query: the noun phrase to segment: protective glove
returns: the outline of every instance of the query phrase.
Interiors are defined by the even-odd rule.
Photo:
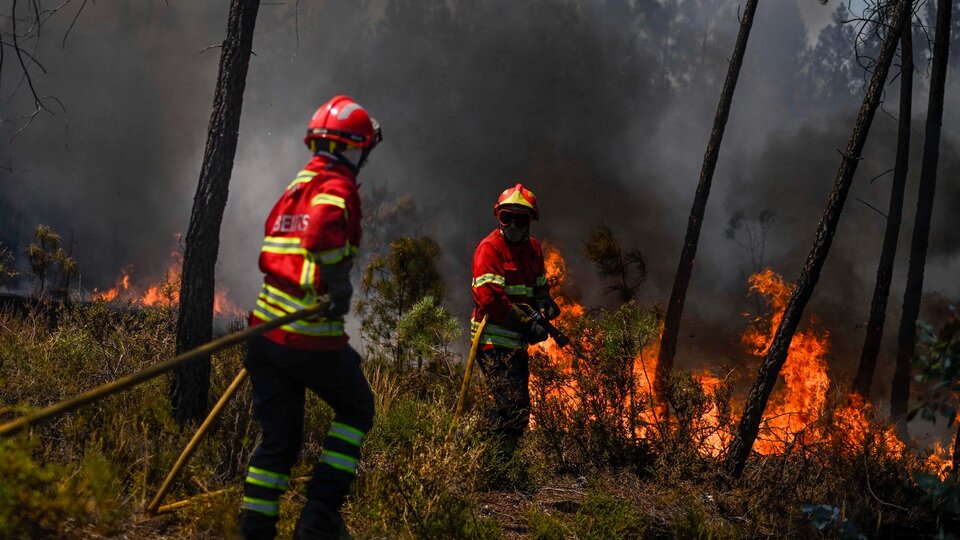
[[[543,315],[548,320],[554,320],[560,313],[560,308],[552,298],[548,292],[536,292],[534,299],[536,307]]]
[[[353,263],[352,258],[345,258],[340,262],[332,265],[320,264],[321,279],[326,288],[327,293],[330,299],[330,303],[323,316],[330,318],[341,318],[349,312],[353,290],[350,280],[350,273]]]
[[[526,332],[530,327],[534,320],[528,315],[518,305],[513,304],[508,312],[498,324],[504,327],[517,332],[522,333]]]
[[[524,335],[525,340],[530,344],[535,344],[547,340],[549,336],[547,330],[535,322],[532,322]]]

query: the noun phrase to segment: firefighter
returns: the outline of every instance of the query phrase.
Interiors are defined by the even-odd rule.
[[[499,226],[480,242],[474,253],[472,289],[475,306],[472,314],[471,333],[476,340],[476,332],[484,315],[489,318],[480,336],[477,360],[493,393],[494,403],[489,420],[505,451],[510,455],[514,453],[529,422],[530,401],[528,387],[529,376],[527,346],[548,339],[546,329],[533,321],[528,310],[537,309],[549,320],[559,315],[559,308],[550,296],[540,243],[530,235],[530,221],[540,219],[537,199],[529,189],[518,183],[502,192],[493,208]]]
[[[323,316],[288,324],[250,340],[244,363],[249,372],[253,390],[253,412],[262,429],[262,440],[251,457],[241,505],[241,529],[247,539],[272,538],[276,535],[280,498],[289,485],[291,469],[302,447],[305,389],[309,389],[332,408],[335,414],[322,451],[306,489],[307,501],[296,524],[295,538],[339,538],[345,531],[339,510],[356,474],[361,442],[372,425],[374,412],[373,395],[362,372],[358,353],[349,345],[343,319],[349,310],[352,292],[349,274],[361,239],[361,213],[356,178],[370,153],[382,138],[378,123],[358,104],[347,96],[337,96],[320,107],[311,119],[304,141],[314,156],[287,187],[266,220],[264,241],[258,261],[265,278],[249,323],[253,326],[316,304],[319,295],[329,295],[330,303]]]

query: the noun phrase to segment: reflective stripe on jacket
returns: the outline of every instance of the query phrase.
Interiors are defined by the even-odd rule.
[[[539,242],[532,237],[526,242],[511,243],[505,240],[499,230],[495,228],[477,247],[474,254],[472,288],[475,307],[473,311],[471,326],[471,339],[475,336],[477,328],[484,315],[489,315],[488,321],[480,338],[480,344],[485,348],[498,347],[517,349],[527,346],[519,329],[509,328],[500,324],[514,303],[532,304],[535,291],[548,291],[548,286],[545,274],[543,256]]]
[[[361,237],[361,218],[360,201],[354,173],[346,167],[321,156],[315,156],[288,186],[273,208],[265,223],[264,238],[259,259],[259,267],[265,275],[264,283],[250,318],[251,326],[312,306],[326,290],[321,278],[320,265],[335,264],[357,253]],[[294,322],[265,333],[265,337],[279,344],[301,349],[332,350],[342,347],[348,340],[342,318],[332,319],[317,317],[312,319]]]

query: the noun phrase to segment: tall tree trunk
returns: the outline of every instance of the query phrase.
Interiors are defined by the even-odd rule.
[[[722,90],[713,126],[702,164],[699,181],[690,214],[684,242],[664,322],[657,364],[657,391],[661,394],[669,374],[672,369],[677,346],[678,335],[685,297],[692,273],[701,228],[714,172],[740,71],[753,22],[758,0],[748,0],[743,12],[737,38]]]
[[[222,46],[217,84],[203,162],[186,239],[177,328],[176,350],[178,354],[209,341],[212,336],[212,315],[214,300],[214,275],[219,246],[219,236],[237,144],[243,97],[259,0],[232,0],[225,39]],[[181,425],[192,420],[201,420],[205,417],[209,386],[210,365],[208,356],[191,363],[175,372],[171,388],[171,400],[174,418]]]
[[[912,26],[907,25],[901,35],[901,67],[900,104],[896,158],[884,239],[876,276],[876,281],[871,306],[870,315],[860,361],[852,390],[865,398],[869,399],[882,337],[888,300],[902,217],[903,201],[908,169],[912,107],[913,65]]]
[[[960,471],[960,424],[958,424],[958,430],[954,436],[954,446],[952,456],[952,470],[955,477]]]
[[[891,26],[885,38],[870,82],[849,141],[843,155],[829,200],[819,223],[814,243],[786,307],[780,324],[759,369],[757,379],[752,387],[735,437],[725,461],[724,466],[728,474],[735,478],[740,476],[757,435],[765,408],[780,371],[786,359],[789,347],[806,305],[812,294],[827,256],[873,119],[900,35],[910,16],[911,10],[911,0],[898,0],[895,9]]]
[[[891,393],[891,416],[900,422],[903,435],[907,434],[904,420],[908,410],[910,386],[910,366],[914,355],[916,335],[916,322],[919,315],[929,234],[934,200],[944,102],[945,83],[949,52],[952,0],[938,0],[931,77],[917,208],[911,243],[911,249],[898,338],[896,366]]]

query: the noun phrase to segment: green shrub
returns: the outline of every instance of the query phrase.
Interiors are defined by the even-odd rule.
[[[569,532],[561,520],[535,507],[529,510],[525,515],[529,533],[531,540],[563,540],[569,536]]]
[[[598,490],[590,490],[581,506],[574,517],[574,526],[577,538],[584,540],[594,539],[599,540],[615,538],[638,538],[642,536],[644,531],[644,523],[643,519],[630,503],[615,498]]]

